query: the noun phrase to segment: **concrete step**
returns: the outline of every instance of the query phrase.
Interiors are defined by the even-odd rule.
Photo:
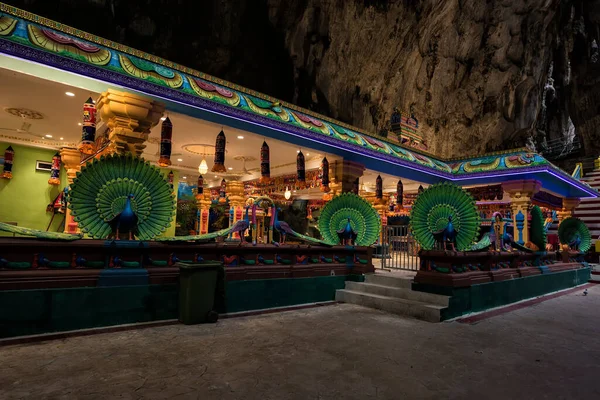
[[[336,301],[349,303],[377,309],[398,315],[411,317],[430,322],[439,322],[441,319],[441,310],[446,307],[438,305],[434,305],[416,301],[368,293],[349,290],[346,289],[336,290]]]
[[[353,291],[374,294],[383,296],[399,298],[433,304],[439,305],[445,307],[449,307],[449,296],[438,295],[430,293],[415,291],[410,289],[393,287],[374,284],[348,281],[345,286],[345,289]]]
[[[400,277],[387,275],[377,274],[366,274],[365,277],[365,282],[371,284],[399,288],[411,289],[412,285],[413,277]]]

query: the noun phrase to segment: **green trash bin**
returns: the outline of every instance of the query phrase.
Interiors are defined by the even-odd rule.
[[[207,322],[216,322],[219,314],[214,311],[215,295],[218,281],[218,277],[223,269],[223,264],[216,262],[208,262],[199,264],[193,263],[176,263],[175,266],[179,268],[180,272],[179,303],[179,321],[185,324],[197,324]]]

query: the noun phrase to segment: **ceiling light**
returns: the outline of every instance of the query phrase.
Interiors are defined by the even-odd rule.
[[[62,137],[60,137],[60,140],[64,140],[64,138]]]
[[[165,121],[166,119],[166,117],[161,117],[160,119],[161,121]]]
[[[239,139],[244,139],[244,136],[240,135],[236,137]]]
[[[52,138],[52,135],[50,134],[46,134],[45,137],[50,138]]]
[[[295,190],[292,192],[296,193],[298,191]]]
[[[187,176],[183,176],[183,179],[187,179]]]
[[[299,151],[301,150],[297,150],[297,153],[301,152]]]
[[[228,167],[228,170],[233,170],[233,168],[232,167]]]
[[[308,153],[305,155],[309,156],[311,154]]]
[[[214,178],[217,178],[217,175],[215,175]]]
[[[82,126],[82,123],[78,123],[78,126]]]
[[[65,92],[66,95],[70,97],[74,97],[75,95],[74,93],[70,92]]]
[[[206,174],[208,171],[208,166],[205,158],[203,158],[198,168],[199,173],[202,175]]]
[[[183,160],[184,159],[178,158],[177,161],[182,162]]]
[[[284,196],[286,200],[289,200],[291,197],[291,192],[289,187],[290,186],[286,187],[286,191],[284,192]]]

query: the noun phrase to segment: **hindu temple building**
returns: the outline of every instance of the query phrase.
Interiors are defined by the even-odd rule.
[[[412,110],[395,110],[386,133],[376,135],[215,77],[0,3],[0,171],[0,221],[18,230],[0,233],[0,337],[123,323],[166,319],[175,316],[178,272],[173,265],[178,259],[216,259],[227,267],[227,309],[230,313],[334,300],[347,281],[361,281],[377,267],[422,270],[421,290],[437,284],[447,289],[437,291],[437,295],[451,296],[450,288],[574,270],[575,282],[587,281],[580,259],[562,259],[569,267],[537,269],[533,256],[520,264],[511,252],[489,271],[488,261],[468,261],[471,271],[444,266],[441,260],[419,257],[421,247],[411,213],[421,194],[433,187],[457,188],[471,198],[477,211],[477,236],[470,241],[486,248],[497,245],[485,235],[498,228],[509,234],[515,245],[537,252],[550,252],[554,258],[561,247],[558,232],[561,222],[575,216],[593,216],[598,203],[598,172],[584,178],[580,165],[571,173],[562,170],[528,148],[461,159],[443,159],[429,153],[418,117]],[[96,177],[104,177],[102,163],[117,156],[130,160],[125,168],[144,169],[144,164],[156,166],[160,178],[169,183],[172,192],[160,201],[150,189],[142,191],[149,214],[143,214],[141,200],[135,218],[146,225],[148,244],[123,245],[101,241],[107,234],[94,222],[100,219],[93,206],[76,209],[88,198],[100,204],[111,196],[110,184],[100,182],[96,192],[84,193],[85,171],[96,167]],[[341,216],[326,212],[327,204],[349,192],[359,196],[375,213],[376,228],[364,214],[366,242],[349,251],[343,237],[330,248],[320,247],[334,233],[324,231],[327,222]],[[1,305],[36,290],[54,290],[53,307],[66,309],[64,319],[35,313],[19,315]],[[126,304],[88,320],[76,316],[83,311],[71,295],[74,288],[86,288],[77,294],[90,304],[101,296],[95,289],[114,286]],[[136,268],[145,272],[126,278],[135,289],[123,290],[114,274],[107,279],[103,271]],[[167,244],[179,237],[216,239],[217,244]],[[82,235],[71,245],[42,241],[69,238],[50,234]],[[292,231],[280,231],[273,225],[278,213]],[[591,242],[595,242],[600,224],[597,218],[590,221]],[[543,217],[545,239],[539,242],[536,221]],[[35,297],[25,299],[31,311],[43,305]],[[36,242],[22,238],[28,232],[19,228],[33,230]],[[433,320],[451,317],[438,308]],[[141,297],[155,305],[142,311]],[[136,232],[142,244],[146,230]],[[171,198],[176,206],[172,213],[168,206]],[[147,187],[163,190],[159,182]],[[120,205],[130,204],[126,194]],[[130,183],[132,193],[138,183]],[[261,206],[264,197],[270,205]]]

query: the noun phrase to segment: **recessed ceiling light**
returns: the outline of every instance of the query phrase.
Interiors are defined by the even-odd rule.
[[[244,139],[244,136],[240,135],[238,135],[237,138],[240,139]]]
[[[232,167],[228,167],[228,170],[233,170],[233,168]]]
[[[298,191],[294,190],[293,193],[296,193]]]
[[[42,141],[43,140],[47,139],[45,137],[41,137]]]
[[[82,123],[78,123],[78,126],[82,126]]]
[[[216,174],[214,177],[215,178],[217,178]]]
[[[301,150],[297,150],[297,153],[301,152],[299,151]]]
[[[183,176],[183,179],[187,179],[187,176]]]
[[[65,92],[66,95],[70,97],[74,97],[75,95],[74,93],[70,92]]]
[[[52,138],[52,135],[50,134],[46,134],[45,137],[50,138]]]
[[[60,137],[60,140],[64,140],[64,138],[62,137]]]
[[[166,117],[161,117],[160,119],[161,121],[165,121],[166,119]]]
[[[311,154],[308,153],[305,155],[309,156]]]
[[[183,160],[184,159],[178,158],[177,161],[182,162]]]

